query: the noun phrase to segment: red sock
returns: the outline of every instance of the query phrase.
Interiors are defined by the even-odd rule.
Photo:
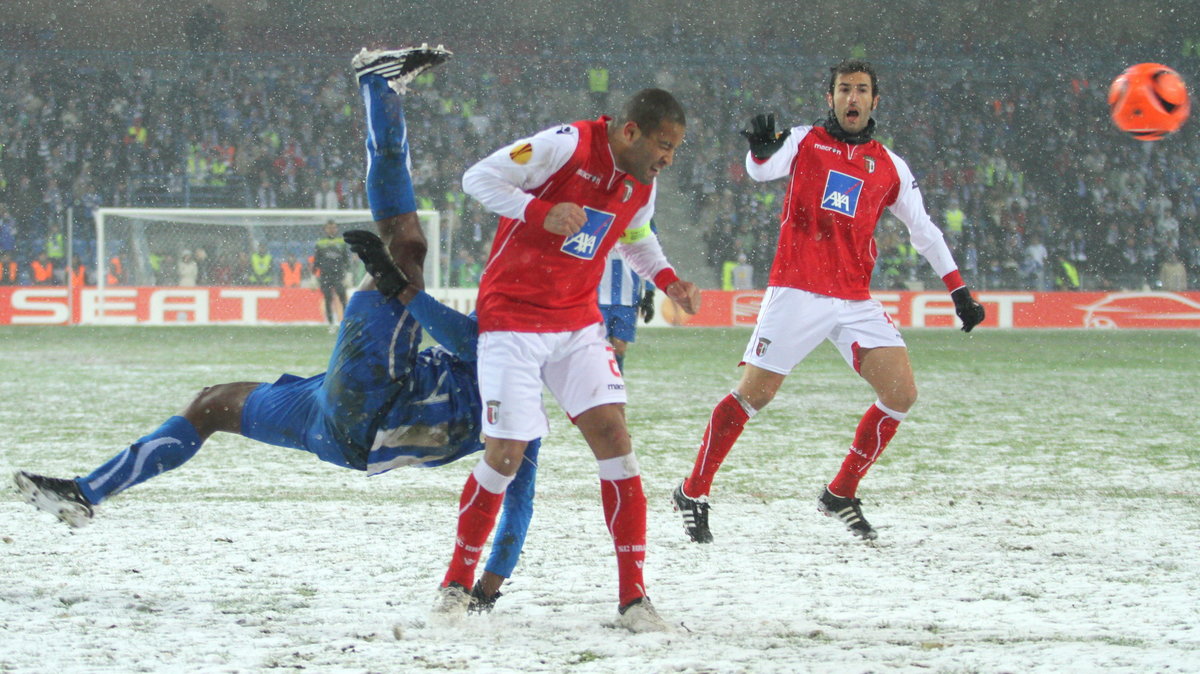
[[[638,598],[646,596],[643,577],[643,567],[645,555],[646,525],[646,501],[640,476],[616,480],[601,480],[601,493],[606,522],[615,545],[619,578],[619,600],[621,607]]]
[[[838,496],[846,498],[855,498],[858,483],[882,453],[896,432],[901,420],[894,417],[883,411],[878,404],[873,404],[863,416],[857,428],[854,440],[840,470],[828,487],[829,491]]]
[[[458,583],[469,591],[473,587],[475,570],[485,543],[494,526],[504,496],[504,492],[494,493],[481,487],[472,473],[468,478],[460,498],[460,510],[455,548],[450,565],[443,582],[442,587],[447,586],[452,582]]]
[[[714,409],[707,427],[690,477],[685,480],[684,487],[685,495],[695,498],[709,493],[713,478],[743,430],[749,416],[735,396],[731,393],[721,400]]]

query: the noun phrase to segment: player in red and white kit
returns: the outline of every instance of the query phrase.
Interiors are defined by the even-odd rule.
[[[984,319],[984,310],[972,297],[941,234],[927,214],[916,181],[905,162],[872,137],[875,123],[871,116],[879,101],[876,73],[867,61],[846,61],[832,68],[827,98],[831,113],[822,126],[799,126],[777,134],[773,115],[757,115],[745,134],[751,146],[745,163],[750,177],[761,182],[789,177],[777,249],[756,327],[743,357],[745,369],[737,387],[714,408],[691,474],[674,491],[673,502],[692,541],[711,543],[708,496],[714,477],[748,420],[772,400],[787,374],[824,340],[832,342],[853,369],[873,388],[878,398],[863,415],[842,467],[818,499],[819,510],[838,519],[863,540],[874,540],[878,534],[863,516],[856,493],[859,481],[881,454],[918,395],[904,340],[879,303],[870,297],[869,285],[877,253],[873,235],[885,208],[907,225],[913,244],[945,282],[964,330],[968,332]]]
[[[526,443],[549,432],[541,397],[544,384],[581,431],[597,459],[605,518],[616,548],[619,577],[619,625],[638,632],[669,629],[648,601],[641,571],[645,553],[646,507],[637,460],[633,453],[624,418],[625,385],[606,338],[596,294],[608,253],[615,245],[638,274],[651,280],[690,314],[699,308],[699,289],[675,275],[654,234],[630,243],[617,243],[624,231],[648,225],[654,211],[657,174],[671,164],[686,131],[683,107],[666,90],[647,89],[634,94],[617,120],[606,117],[552,128],[498,150],[467,170],[462,181],[465,192],[502,217],[483,273],[477,303],[479,323],[478,372],[484,411],[485,454],[467,481],[462,494],[455,550],[433,613],[440,622],[454,621],[465,612],[476,562],[495,521],[506,487],[519,467]]]

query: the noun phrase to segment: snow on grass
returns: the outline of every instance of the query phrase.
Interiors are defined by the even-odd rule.
[[[11,497],[0,504],[0,672],[255,671],[292,668],[326,672],[465,671],[532,672],[1189,672],[1200,671],[1200,516],[1195,432],[1197,333],[984,332],[971,336],[935,330],[908,333],[922,399],[860,491],[866,514],[881,533],[877,545],[862,544],[815,509],[815,495],[836,469],[870,393],[827,348],[795,371],[774,403],[752,420],[714,484],[713,545],[688,543],[668,494],[688,470],[712,405],[734,385],[746,330],[644,330],[629,355],[630,425],[650,500],[647,579],[656,607],[678,629],[671,635],[631,635],[607,626],[615,616],[616,568],[599,505],[594,463],[584,443],[551,406],[553,430],[542,455],[537,508],[523,559],[494,613],[452,630],[428,625],[427,611],[452,549],[457,496],[472,460],[434,470],[405,469],[371,478],[320,463],[304,454],[217,435],[191,463],[102,505],[94,525],[74,532]],[[14,329],[0,332],[7,346],[0,356],[0,467],[69,476],[87,471],[179,409],[204,384],[319,372],[333,339],[319,329]]]

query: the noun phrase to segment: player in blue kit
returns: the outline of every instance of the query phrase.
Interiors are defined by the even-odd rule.
[[[604,323],[607,337],[613,349],[613,354],[620,371],[624,372],[624,359],[629,343],[635,342],[637,320],[640,313],[647,323],[654,318],[654,285],[646,282],[627,264],[616,248],[609,254],[598,291],[599,306]],[[627,230],[619,240],[623,243],[633,243],[655,232],[653,221],[633,230]]]
[[[18,489],[30,503],[76,528],[90,523],[97,505],[132,486],[187,463],[215,431],[233,433],[269,444],[308,451],[324,461],[374,475],[404,465],[439,466],[482,450],[481,407],[475,362],[478,327],[475,319],[442,305],[422,290],[421,275],[426,245],[417,217],[410,175],[406,127],[400,93],[416,75],[447,60],[450,51],[424,46],[412,49],[361,52],[353,61],[366,110],[368,201],[382,238],[364,230],[345,233],[346,241],[365,264],[370,275],[349,302],[326,372],[306,379],[286,373],[273,383],[235,382],[206,387],[180,412],[84,477],[61,479],[19,471],[13,475]],[[510,576],[519,556],[531,516],[538,447],[537,441],[531,443],[506,497],[492,554],[472,594],[472,609],[490,610],[503,580]],[[441,345],[419,350],[423,326]]]

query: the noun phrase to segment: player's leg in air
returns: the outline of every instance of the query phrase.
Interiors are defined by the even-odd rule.
[[[87,476],[68,479],[49,477],[21,471],[14,473],[14,479],[18,490],[32,505],[57,517],[72,527],[80,527],[90,523],[96,506],[109,497],[157,475],[180,466],[193,457],[207,438],[217,431],[240,433],[242,407],[246,398],[259,384],[239,381],[205,388],[178,414],[169,418],[155,430],[133,443]]]
[[[287,390],[287,401],[315,399],[322,388],[324,374],[305,380],[287,374],[273,385],[250,382],[225,383],[206,388],[180,412],[85,477],[70,479],[53,478],[20,471],[13,475],[18,489],[30,503],[77,527],[88,523],[94,515],[94,507],[106,499],[148,479],[178,467],[193,457],[209,436],[218,431],[245,435],[271,444],[306,449],[338,465],[366,469],[365,451],[349,456],[329,441],[318,447],[307,447],[303,425],[278,418],[265,425],[256,411],[245,417],[248,398],[259,389]],[[368,115],[368,191],[381,233],[391,242],[392,255],[413,271],[414,285],[419,285],[426,244],[417,219],[408,168],[407,139],[399,97],[388,85],[400,89],[417,74],[444,61],[450,55],[445,49],[424,48],[359,54],[353,63],[357,72],[368,74],[360,78]],[[419,342],[420,327],[401,307],[391,319],[392,328],[404,322],[403,333],[413,338],[396,346],[406,352],[400,362],[412,362]],[[344,364],[343,349],[335,348],[330,368]],[[282,400],[253,407],[266,415]],[[375,349],[380,354],[387,354],[387,342]],[[369,401],[356,399],[360,409]],[[344,333],[337,342],[341,347]]]
[[[446,61],[452,53],[440,47],[434,48],[425,45],[417,48],[390,50],[362,50],[352,61],[365,107],[367,162],[366,191],[374,219],[393,259],[407,278],[419,288],[423,288],[423,264],[427,248],[427,243],[419,223],[411,181],[409,147],[401,96],[407,89],[407,84],[421,73]]]

